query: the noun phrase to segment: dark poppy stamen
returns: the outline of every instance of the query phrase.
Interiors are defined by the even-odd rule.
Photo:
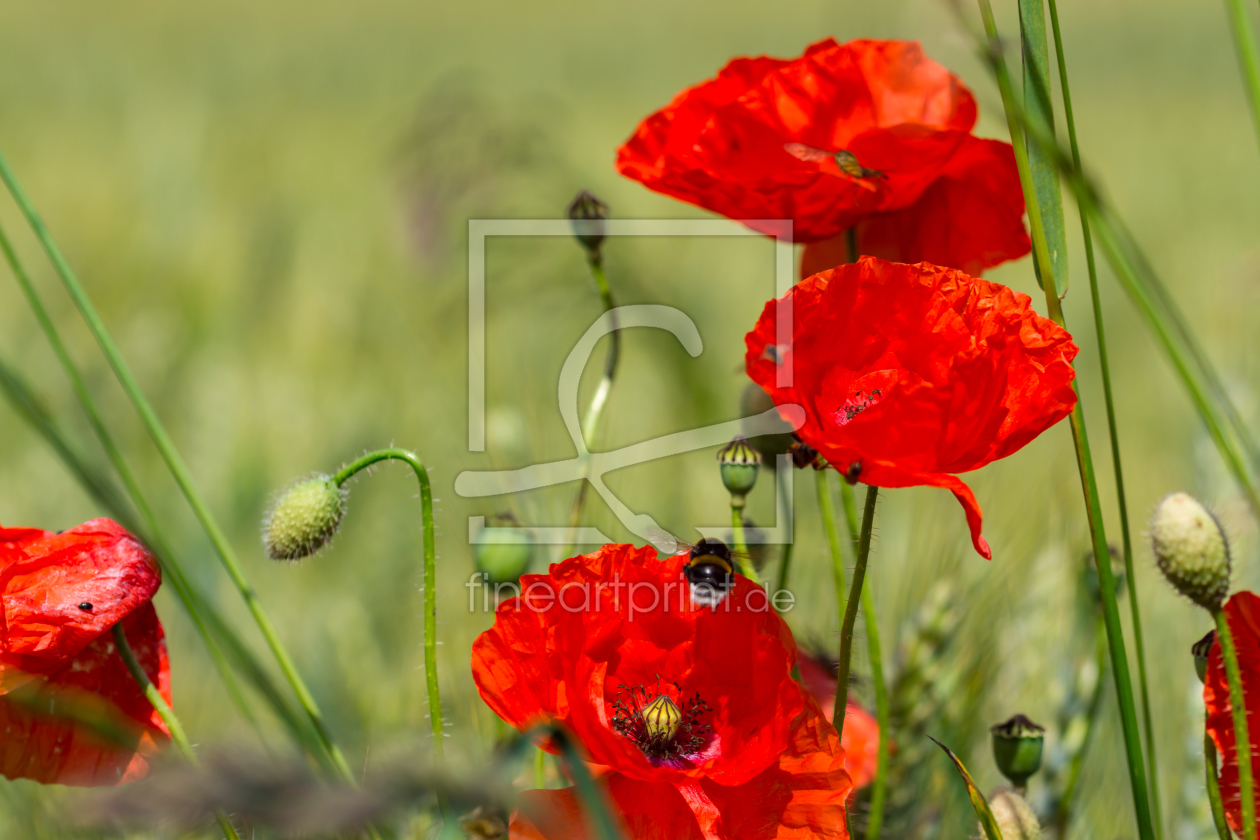
[[[697,753],[706,743],[711,727],[698,721],[701,714],[713,711],[700,697],[698,691],[693,698],[683,701],[681,688],[677,682],[663,688],[659,678],[654,692],[643,686],[628,687],[620,684],[618,698],[613,704],[612,726],[615,731],[633,741],[649,759],[655,762],[668,762],[680,760]]]
[[[855,419],[862,412],[878,403],[882,397],[882,389],[874,389],[868,393],[859,389],[840,406],[833,415],[838,425],[843,426]]]

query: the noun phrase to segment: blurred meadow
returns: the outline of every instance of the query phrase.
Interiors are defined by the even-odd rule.
[[[296,565],[268,561],[258,537],[271,498],[293,480],[390,443],[416,449],[432,470],[438,517],[439,667],[451,754],[481,760],[493,745],[494,719],[471,683],[468,647],[493,616],[469,605],[469,517],[509,510],[529,525],[565,525],[576,484],[494,499],[461,499],[452,486],[461,470],[513,467],[574,456],[555,401],[557,376],[569,349],[602,310],[579,248],[569,238],[492,240],[487,253],[487,449],[467,452],[467,221],[471,218],[559,218],[576,191],[590,188],[621,218],[697,218],[706,215],[616,175],[613,152],[643,117],[738,54],[793,56],[824,36],[917,39],[977,93],[982,136],[1007,137],[996,89],[943,0],[772,4],[645,2],[306,2],[0,1],[0,144],[81,278],[220,518],[356,771],[401,748],[429,749],[422,650],[420,517],[414,477],[399,464],[356,479],[345,525],[329,551]],[[923,488],[883,493],[870,574],[892,677],[913,657],[916,621],[941,620],[929,691],[907,692],[902,718],[925,716],[915,742],[895,743],[909,781],[891,795],[936,812],[932,827],[888,826],[900,836],[961,837],[976,830],[963,789],[943,755],[922,749],[928,733],[957,749],[986,790],[1001,780],[989,756],[987,727],[1017,712],[1053,724],[1079,664],[1093,655],[1074,610],[1089,537],[1067,424],[1060,424],[1016,455],[965,477],[980,498],[994,561],[973,554],[960,507],[946,491]],[[1260,161],[1221,4],[1173,0],[1061,0],[1060,7],[1082,153],[1174,292],[1250,421],[1259,409]],[[1205,811],[1190,645],[1208,629],[1207,619],[1159,580],[1143,535],[1146,515],[1164,493],[1185,489],[1211,504],[1235,542],[1235,588],[1260,588],[1254,524],[1165,357],[1100,258],[1157,734],[1166,836],[1184,840],[1214,835]],[[739,416],[744,335],[773,291],[773,248],[766,239],[613,238],[604,259],[617,303],[666,303],[690,314],[705,342],[697,359],[660,331],[628,331],[600,445],[607,449]],[[254,629],[143,429],[12,203],[5,198],[0,214],[193,574],[254,642]],[[104,514],[8,404],[0,405],[0,522],[58,530]],[[621,499],[687,539],[730,517],[711,449],[622,470],[607,479]],[[195,744],[257,743],[232,706],[173,592],[156,599],[170,639],[175,705]],[[810,474],[797,473],[793,627],[799,638],[835,655],[839,623]],[[1120,538],[1076,209],[1068,207],[1071,285],[1065,306],[1113,544]],[[69,387],[7,269],[0,280],[0,359],[21,370],[80,440],[91,438]],[[1128,837],[1134,821],[1110,682],[1100,731],[1084,768],[1081,836]],[[59,837],[60,804],[79,794],[26,782],[0,782],[3,836]],[[987,274],[1043,303],[1028,257]],[[773,521],[773,476],[764,472],[749,507],[759,525]],[[592,494],[587,521],[619,541],[629,536]],[[870,704],[863,645],[857,644],[857,698]],[[1013,2],[996,9],[1007,37],[1018,31]],[[587,367],[583,406],[602,365],[602,348]],[[540,549],[535,571],[556,556]]]

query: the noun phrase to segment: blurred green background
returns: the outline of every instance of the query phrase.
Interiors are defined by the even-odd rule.
[[[578,248],[569,239],[492,241],[487,258],[487,452],[467,452],[467,219],[557,217],[577,189],[590,188],[625,219],[705,216],[615,175],[614,151],[642,118],[737,54],[794,55],[824,36],[914,38],[977,92],[981,135],[1005,135],[995,88],[942,0],[771,4],[647,2],[300,2],[0,1],[0,144],[52,228],[210,499],[356,768],[407,743],[425,747],[419,519],[414,478],[398,464],[356,482],[345,527],[329,552],[296,566],[266,560],[257,534],[269,500],[292,480],[389,443],[415,448],[431,467],[438,504],[440,674],[453,753],[479,759],[491,748],[494,721],[472,687],[467,652],[492,616],[468,609],[468,517],[511,510],[529,524],[564,525],[575,485],[501,499],[463,500],[452,491],[457,473],[573,456],[554,399],[560,364],[601,308]],[[1255,413],[1260,162],[1221,6],[1184,0],[1064,0],[1060,4],[1082,151],[1188,313],[1249,418]],[[927,732],[952,742],[986,789],[1000,780],[988,756],[986,727],[1018,711],[1052,723],[1083,649],[1071,607],[1088,538],[1068,427],[1062,424],[1013,457],[966,477],[983,505],[992,563],[970,551],[961,509],[944,490],[889,491],[880,507],[871,576],[890,671],[924,601],[942,580],[951,586],[955,626],[940,656]],[[1257,587],[1253,524],[1159,348],[1104,268],[1101,289],[1108,320],[1157,725],[1166,824],[1177,838],[1206,836],[1189,645],[1208,629],[1207,619],[1162,584],[1144,542],[1144,519],[1161,494],[1185,488],[1212,504],[1236,543],[1236,587]],[[746,240],[614,239],[605,262],[618,302],[676,305],[696,320],[706,347],[695,360],[665,334],[628,333],[601,442],[607,448],[738,416],[744,336],[774,288],[771,244]],[[195,575],[254,638],[238,600],[92,342],[7,197],[0,212]],[[101,514],[45,446],[6,406],[0,406],[0,523],[62,529]],[[687,538],[729,515],[710,450],[609,475],[619,497]],[[166,591],[157,600],[170,637],[176,707],[197,744],[250,743],[177,601]],[[839,625],[810,476],[797,474],[796,632],[834,653]],[[0,354],[35,382],[51,407],[87,441],[74,398],[14,284],[0,279]],[[1085,771],[1083,832],[1097,837],[1127,837],[1134,824],[1111,694]],[[1079,230],[1068,206],[1072,282],[1065,313],[1081,347],[1080,380],[1109,518],[1109,537],[1119,539]],[[930,753],[906,798],[940,814],[940,836],[975,831],[945,757]],[[54,834],[60,793],[4,782],[9,837]],[[988,275],[1041,300],[1027,258]],[[764,475],[749,508],[758,523],[772,520],[771,481]],[[628,536],[595,498],[588,519],[619,540]],[[1008,37],[1017,31],[1013,2],[996,9]],[[587,373],[587,394],[599,371],[598,351]]]

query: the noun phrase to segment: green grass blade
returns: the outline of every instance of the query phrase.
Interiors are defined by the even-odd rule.
[[[1156,840],[1144,759],[1116,592],[1088,437],[1079,397],[1070,419],[1098,576],[1113,673],[1115,682],[1136,819],[1140,840]],[[1015,97],[989,0],[978,0],[984,27],[984,34],[976,33],[977,42],[997,81],[1006,115],[1020,179],[1026,198],[1034,195],[1024,141],[1026,125],[1038,137],[1046,136],[1030,123]],[[1037,203],[1031,200],[1027,205],[1035,259],[1039,262],[1043,276],[1054,276]],[[1057,324],[1064,325],[1060,299],[1051,288],[1046,288],[1047,313]],[[1058,148],[1050,135],[1048,149]]]
[[[980,823],[984,830],[988,840],[1003,840],[1000,829],[986,799],[975,783],[964,765],[955,753],[939,741],[927,736],[944,751],[956,767],[966,786],[968,794]]]
[[[1058,168],[1053,158],[1033,140],[1026,144],[1030,177],[1048,249],[1048,258],[1053,271],[1054,287],[1060,300],[1066,295],[1068,288],[1068,270],[1066,236],[1062,195]],[[1048,50],[1043,0],[1019,0],[1024,79],[1024,105],[1029,121],[1034,123],[1045,133],[1054,135],[1054,116],[1050,92]],[[1035,260],[1034,265],[1039,285],[1044,282],[1040,262]]]
[[[321,746],[342,778],[353,783],[354,777],[343,754],[333,739],[321,712],[252,586],[245,576],[227,536],[194,483],[191,474],[157,414],[143,392],[91,301],[18,181],[6,158],[0,152],[0,175],[45,251],[127,396],[131,401],[160,454],[213,546],[222,564],[245,603],[318,736]]]
[[[1087,265],[1107,420],[1122,537],[1122,551],[1129,589],[1129,601],[1137,662],[1153,811],[1157,839],[1163,835],[1162,805],[1158,781],[1158,766],[1146,662],[1144,638],[1133,558],[1131,532],[1128,513],[1104,321],[1101,304],[1093,242],[1088,219],[1083,208],[1078,205]],[[1056,0],[1048,0],[1067,129],[1073,164],[1079,171],[1081,163]],[[1048,154],[1053,160],[1053,149]]]
[[[1248,97],[1249,105],[1258,139],[1260,139],[1260,50],[1258,50],[1252,22],[1242,0],[1225,0],[1226,10],[1240,66],[1240,70]]]

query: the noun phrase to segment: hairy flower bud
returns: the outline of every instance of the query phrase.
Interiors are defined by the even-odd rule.
[[[347,491],[337,485],[329,475],[318,474],[310,478],[297,483],[284,492],[264,520],[264,542],[268,556],[276,560],[298,560],[316,553],[330,541],[338,529],[346,509]]]
[[[1173,493],[1162,500],[1157,507],[1150,526],[1153,551],[1161,571],[1177,590],[1197,604],[1210,611],[1218,610],[1228,595],[1231,561],[1227,539],[1215,517],[1198,501],[1186,493]]]
[[[742,500],[755,486],[762,458],[760,453],[743,437],[737,437],[717,452],[717,457],[720,467],[720,473],[723,484],[732,496]]]
[[[992,747],[996,764],[1004,776],[1018,789],[1024,788],[1028,779],[1038,771],[1041,765],[1044,736],[1044,728],[1034,723],[1024,715],[1018,714],[1008,720],[991,728]]]
[[[590,193],[584,190],[579,192],[567,208],[567,216],[571,220],[574,236],[586,251],[591,259],[598,259],[602,243],[605,238],[605,221],[608,215],[609,207]]]
[[[1206,673],[1211,646],[1215,643],[1216,630],[1211,630],[1203,637],[1191,646],[1191,651],[1197,676],[1201,683],[1205,682]]]
[[[518,525],[516,519],[509,512],[491,518],[489,524],[495,530],[486,530],[478,534],[473,553],[477,570],[483,573],[490,583],[514,583],[528,570],[534,551],[534,545],[531,533]]]
[[[992,792],[989,799],[989,806],[998,825],[1003,840],[1036,840],[1041,837],[1041,828],[1036,816],[1029,804],[1017,791],[1006,787],[999,787]],[[984,837],[985,833],[982,826],[979,836]]]

